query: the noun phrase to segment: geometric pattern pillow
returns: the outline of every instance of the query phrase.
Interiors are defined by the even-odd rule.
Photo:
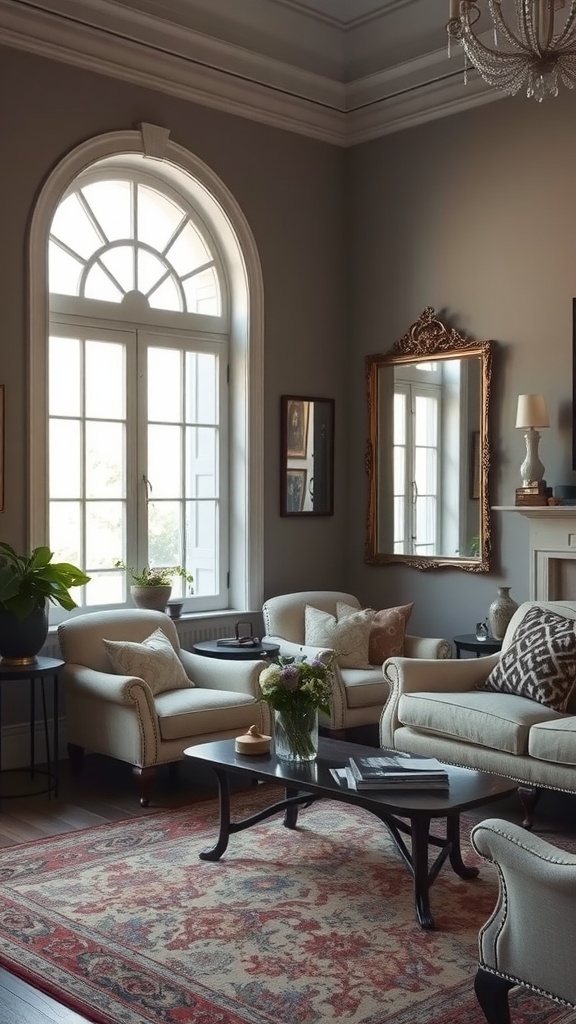
[[[565,710],[576,681],[576,620],[536,607],[527,612],[515,631],[510,645],[479,689],[511,693],[528,698],[560,712]]]
[[[148,684],[154,695],[171,690],[195,687],[193,682],[187,677],[185,670],[171,643],[162,630],[158,628],[141,643],[126,641],[112,641],[103,639],[103,643],[116,673],[141,678]]]
[[[339,607],[339,618],[306,604],[305,611],[305,645],[334,649],[338,666],[345,668],[367,669],[371,667],[368,659],[369,637],[371,621],[374,613],[370,610],[352,609],[352,614],[341,616]],[[350,607],[338,602],[343,608]]]
[[[372,665],[381,665],[388,657],[402,656],[404,648],[404,642],[407,623],[413,609],[413,603],[406,605],[388,608],[375,612],[372,622],[369,640],[369,660]]]

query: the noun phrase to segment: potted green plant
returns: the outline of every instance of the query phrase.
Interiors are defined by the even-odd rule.
[[[77,607],[70,593],[70,588],[86,584],[91,578],[71,563],[53,561],[53,552],[46,546],[35,547],[29,555],[20,555],[7,542],[0,542],[0,653],[6,662],[23,664],[32,663],[45,641],[48,630],[47,602],[52,602],[67,610]]]
[[[172,586],[172,579],[176,576],[184,579],[192,594],[193,575],[181,566],[171,566],[157,567],[145,566],[140,570],[127,565],[124,561],[117,559],[114,563],[115,567],[126,570],[132,580],[130,591],[136,607],[152,609],[164,611],[170,597]]]

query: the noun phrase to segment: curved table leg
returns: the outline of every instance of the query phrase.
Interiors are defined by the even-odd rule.
[[[449,844],[449,857],[450,863],[455,873],[464,879],[476,878],[479,874],[479,869],[465,865],[462,859],[460,843],[460,819],[459,815],[448,815],[446,823],[446,837]]]
[[[199,856],[201,860],[216,861],[221,857],[227,848],[230,834],[230,800],[229,779],[227,773],[214,769],[218,781],[219,797],[219,835],[215,845],[211,848],[200,853]]]
[[[296,829],[297,825],[299,806],[299,804],[295,803],[286,807],[283,824],[287,828],[292,829]],[[298,789],[290,788],[286,787],[285,796],[287,800],[294,798],[298,796]]]
[[[428,847],[430,824],[430,818],[422,816],[411,818],[412,856],[412,862],[416,916],[423,929],[433,929],[436,925],[430,908],[429,895],[430,880],[428,862]]]

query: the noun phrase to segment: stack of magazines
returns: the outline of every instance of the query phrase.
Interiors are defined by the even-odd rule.
[[[349,787],[359,790],[383,789],[449,789],[449,777],[445,765],[435,758],[427,758],[410,755],[404,755],[399,753],[377,756],[350,757],[349,764],[346,768],[346,780]]]

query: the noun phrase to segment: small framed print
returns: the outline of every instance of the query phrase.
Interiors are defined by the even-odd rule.
[[[293,469],[289,468],[287,471],[287,492],[286,497],[287,513],[302,512],[304,505],[306,491],[307,471],[304,469]]]
[[[309,401],[297,399],[289,399],[287,403],[287,418],[286,422],[287,440],[287,458],[306,458],[308,437]]]

